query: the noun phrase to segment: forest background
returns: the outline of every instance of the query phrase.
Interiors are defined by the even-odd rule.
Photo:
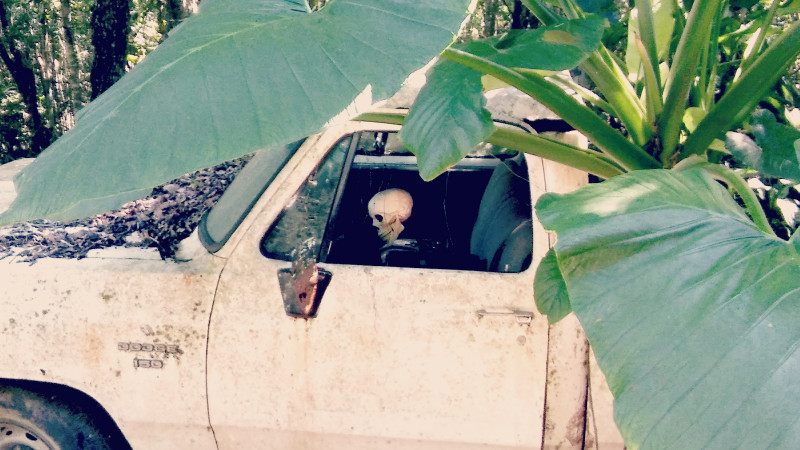
[[[169,30],[198,8],[197,0],[0,0],[0,163],[24,157],[34,157],[74,125],[77,112],[90,101],[104,91],[152,50],[165,38]]]
[[[200,0],[0,0],[0,164],[19,158],[34,157],[74,125],[77,112],[109,87],[165,39],[169,31],[187,17],[198,10]],[[460,36],[461,41],[494,36],[512,29],[536,28],[540,23],[520,0],[478,0],[475,12]],[[603,38],[606,47],[621,54],[625,51],[628,12],[633,7],[632,0],[578,1],[584,11],[599,13],[607,17],[612,24]],[[732,10],[747,15],[765,8],[756,0],[731,1]],[[787,86],[797,86],[797,71],[797,67],[789,75]],[[315,10],[324,6],[326,0],[309,0],[310,7]]]

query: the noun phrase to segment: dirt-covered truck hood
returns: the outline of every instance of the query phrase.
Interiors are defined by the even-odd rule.
[[[187,247],[194,249],[199,245],[196,238],[189,238],[204,214],[213,206],[250,157],[248,156],[185,175],[154,188],[150,196],[125,204],[117,210],[66,223],[43,220],[18,223],[0,228],[0,259],[8,259],[18,262],[33,262],[41,258],[62,258],[165,259],[184,260],[196,255],[196,251],[185,252],[180,248]],[[16,161],[0,166],[0,212],[7,209],[16,195],[13,182],[14,177],[33,159]]]

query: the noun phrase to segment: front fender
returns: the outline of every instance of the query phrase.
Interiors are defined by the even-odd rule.
[[[61,384],[78,390],[93,398],[107,410],[134,448],[177,448],[186,444],[188,436],[194,438],[192,448],[215,448],[208,421],[205,384],[207,333],[209,315],[217,282],[224,260],[209,255],[194,261],[179,263],[157,260],[86,258],[81,260],[44,258],[31,265],[0,260],[0,271],[8,282],[0,284],[0,308],[6,317],[0,324],[0,377]]]

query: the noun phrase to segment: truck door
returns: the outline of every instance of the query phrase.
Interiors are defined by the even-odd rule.
[[[503,212],[479,210],[495,171],[507,171],[525,190],[528,223],[513,226],[531,248],[530,199],[541,191],[542,165],[538,158],[507,155],[472,159],[430,182],[423,182],[415,171],[414,157],[398,146],[393,130],[374,128],[307,141],[254,208],[221,276],[210,325],[208,364],[209,413],[220,448],[335,449],[541,448],[543,431],[548,335],[547,319],[537,314],[533,298],[534,263],[547,252],[548,238],[533,220],[533,252],[518,262],[503,262],[503,252],[488,257],[471,248],[474,230],[481,219],[488,230],[496,229]],[[286,314],[278,273],[309,253],[330,276],[314,318],[293,317]],[[413,210],[397,240],[390,245],[380,240],[367,206],[374,193],[400,187],[413,197]],[[507,243],[507,252],[521,248]]]

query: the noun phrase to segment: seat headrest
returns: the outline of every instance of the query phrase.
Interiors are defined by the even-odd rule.
[[[528,176],[522,155],[505,161],[495,168],[480,203],[478,216],[471,235],[470,252],[486,264],[486,271],[520,271],[524,265],[525,256],[530,254],[532,245],[531,204]],[[522,261],[512,261],[513,255]],[[510,270],[503,270],[506,265]]]

